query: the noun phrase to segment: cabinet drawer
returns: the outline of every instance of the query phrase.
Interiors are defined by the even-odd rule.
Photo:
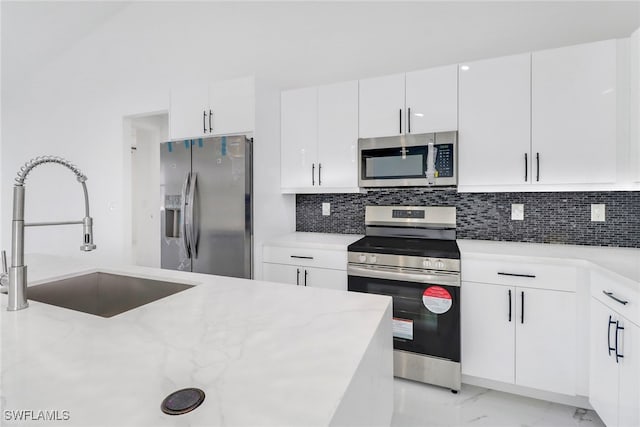
[[[591,295],[611,309],[615,311],[637,325],[640,325],[640,289],[633,289],[632,283],[624,283],[628,279],[621,278],[617,280],[613,276],[592,270],[590,275],[591,277]],[[605,292],[611,294],[606,296]]]
[[[270,246],[263,246],[263,262],[284,264],[315,267],[342,270],[347,270],[347,251],[341,251],[317,249]]]
[[[463,259],[461,263],[461,279],[465,281],[545,289],[568,291],[575,291],[577,283],[577,267],[529,262],[510,261],[486,259]]]

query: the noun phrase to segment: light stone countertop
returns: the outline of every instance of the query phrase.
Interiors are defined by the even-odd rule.
[[[6,312],[7,296],[1,295],[0,405],[3,411],[3,425],[14,425],[6,420],[4,410],[48,410],[69,411],[70,420],[59,425],[150,426],[179,425],[329,425],[375,336],[390,323],[391,298],[377,295],[343,292],[132,266],[99,266],[60,257],[39,255],[27,257],[30,285],[96,271],[195,284],[193,288],[110,318],[105,318],[32,301],[29,308],[16,312]],[[199,387],[207,393],[204,403],[189,415],[169,416],[160,412],[160,403],[169,393],[185,387]]]
[[[297,247],[302,248],[308,248],[332,250],[347,250],[347,246],[364,237],[364,235],[354,234],[317,233],[317,232],[296,232],[278,237],[265,242],[265,246]]]
[[[500,256],[506,258],[522,257],[549,260],[555,262],[585,264],[597,268],[608,274],[614,274],[637,286],[640,291],[640,249],[573,245],[547,244],[516,242],[508,242],[460,239],[457,243],[461,252],[463,263],[465,257],[491,257]]]

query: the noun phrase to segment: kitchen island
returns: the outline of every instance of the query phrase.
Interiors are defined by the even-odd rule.
[[[193,425],[389,425],[393,409],[393,388],[391,322],[391,299],[383,296],[299,287],[264,282],[130,266],[107,266],[51,256],[36,255],[27,257],[30,287],[53,280],[94,272],[112,273],[196,285],[186,290],[110,318],[106,318],[32,301],[28,309],[7,313],[7,295],[1,295],[1,379],[0,400],[3,425],[144,426]],[[159,410],[162,400],[173,391],[195,386],[207,393],[204,402],[191,413],[176,416],[166,415]],[[46,423],[36,416],[57,416],[63,420]]]

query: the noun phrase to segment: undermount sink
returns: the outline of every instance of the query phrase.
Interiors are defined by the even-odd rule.
[[[189,289],[192,285],[98,272],[50,282],[35,286],[27,287],[27,299],[103,317],[108,318],[182,291]]]

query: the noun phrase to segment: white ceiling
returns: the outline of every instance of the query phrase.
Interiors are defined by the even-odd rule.
[[[250,67],[261,67],[260,71],[282,78],[282,84],[292,86],[401,71],[609,38],[626,37],[640,25],[640,1],[516,2],[452,1],[446,2],[178,2],[20,2],[2,1],[2,84],[19,82],[65,53],[81,40],[102,30],[101,42],[114,44],[122,61],[131,60],[134,51],[146,53],[159,69],[174,59],[178,61],[187,60],[184,43],[199,43],[203,35],[215,35],[215,46],[236,69],[232,71],[243,74],[256,73]],[[161,51],[154,46],[161,43],[165,46]],[[154,52],[161,52],[162,57],[153,58]]]

